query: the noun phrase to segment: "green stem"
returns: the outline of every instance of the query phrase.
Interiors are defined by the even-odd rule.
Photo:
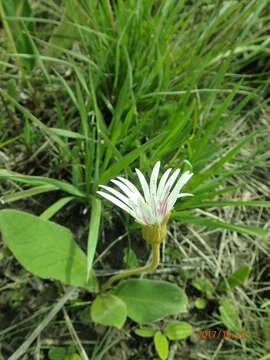
[[[139,268],[129,270],[121,272],[109,278],[107,282],[105,283],[101,289],[101,292],[103,292],[111,287],[113,283],[124,278],[135,275],[138,275],[142,273],[154,270],[158,267],[160,260],[160,243],[157,243],[152,245],[153,256],[152,261],[151,263]]]

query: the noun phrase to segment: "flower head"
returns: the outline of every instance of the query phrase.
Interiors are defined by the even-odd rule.
[[[164,221],[168,220],[169,214],[178,198],[193,195],[188,193],[179,193],[183,187],[189,180],[193,174],[188,171],[184,172],[176,182],[181,169],[176,169],[170,177],[171,169],[168,169],[162,176],[158,184],[158,178],[160,166],[160,160],[155,165],[152,172],[149,185],[140,170],[135,169],[143,191],[143,196],[140,192],[130,181],[120,176],[116,179],[112,179],[111,182],[118,186],[122,193],[109,186],[101,185],[99,186],[108,192],[97,191],[97,193],[124,210],[136,219],[140,223],[145,226],[158,224],[162,225]]]

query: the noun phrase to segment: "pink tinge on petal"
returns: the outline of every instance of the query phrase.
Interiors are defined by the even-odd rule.
[[[159,215],[162,215],[162,203],[160,199],[159,202]]]
[[[148,222],[144,214],[142,216],[143,220],[146,225],[148,224]]]
[[[163,216],[165,216],[167,211],[168,203],[168,199],[169,195],[170,187],[168,186],[165,192],[165,194],[162,205],[161,210]]]
[[[163,219],[165,217],[167,212],[168,206],[168,201],[167,203],[166,201],[165,206],[163,210],[163,214],[162,212]]]

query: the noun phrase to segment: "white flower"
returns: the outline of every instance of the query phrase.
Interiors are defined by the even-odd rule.
[[[123,193],[121,193],[113,188],[108,186],[101,185],[99,186],[108,192],[97,191],[97,193],[113,203],[127,212],[143,225],[152,225],[157,223],[162,224],[166,216],[172,209],[178,198],[193,195],[188,193],[180,193],[181,189],[189,180],[193,174],[188,171],[184,172],[175,185],[173,189],[172,188],[180,172],[179,168],[169,177],[172,169],[168,169],[161,178],[159,184],[157,184],[158,177],[160,166],[160,160],[155,165],[151,174],[149,187],[144,176],[139,169],[135,169],[143,191],[144,196],[142,196],[138,189],[128,180],[120,176],[110,181],[118,186]]]

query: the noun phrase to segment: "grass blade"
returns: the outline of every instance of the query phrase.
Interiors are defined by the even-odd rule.
[[[92,207],[90,223],[88,239],[87,256],[87,282],[92,268],[92,267],[94,256],[95,255],[98,238],[99,231],[99,227],[101,215],[101,201],[98,199],[94,198],[92,201]]]

